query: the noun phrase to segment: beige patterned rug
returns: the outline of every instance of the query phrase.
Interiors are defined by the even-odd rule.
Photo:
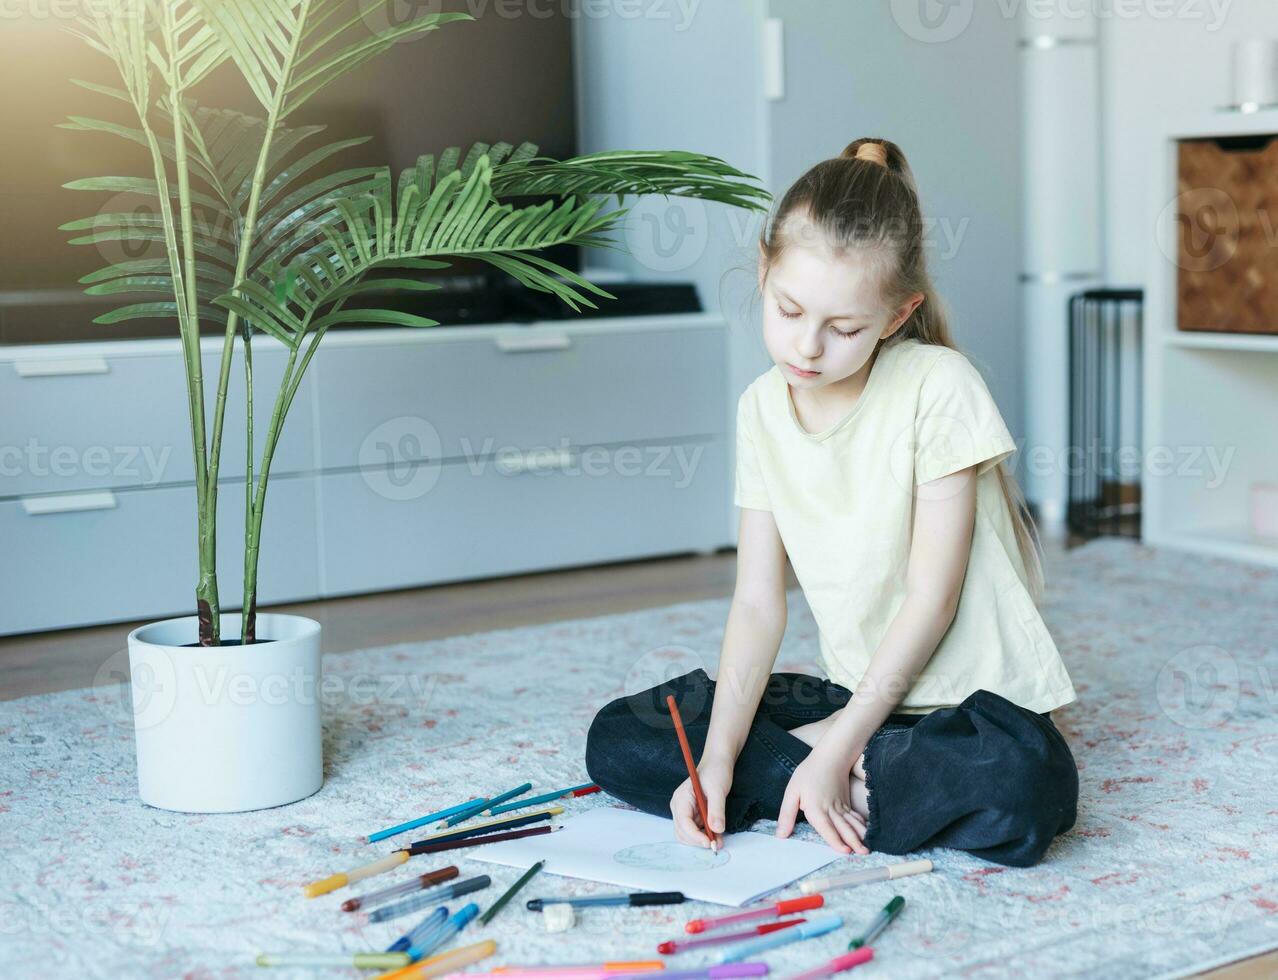
[[[727,599],[326,656],[331,687],[326,714],[327,783],[316,796],[289,806],[248,814],[198,816],[148,809],[136,799],[129,714],[120,689],[107,687],[0,702],[0,848],[7,886],[0,900],[0,976],[233,978],[262,975],[252,962],[259,951],[382,950],[417,917],[377,925],[337,907],[361,887],[306,901],[301,884],[382,856],[391,846],[361,843],[372,830],[466,799],[531,780],[534,793],[584,782],[583,739],[594,710],[615,696],[716,661],[728,604]],[[1035,868],[1014,870],[941,849],[922,853],[937,862],[933,874],[831,894],[829,905],[850,923],[843,930],[769,954],[773,976],[787,976],[844,950],[849,935],[897,892],[907,899],[905,911],[876,944],[876,961],[856,971],[862,977],[1175,977],[1278,945],[1278,572],[1148,548],[1121,540],[1100,540],[1051,559],[1045,614],[1081,697],[1056,715],[1082,770],[1079,821]],[[492,965],[648,957],[690,917],[722,910],[709,905],[583,910],[573,931],[552,936],[516,901],[484,928],[472,924],[454,945],[491,937],[499,944]],[[778,669],[814,670],[815,626],[797,591]],[[473,896],[484,909],[518,873],[468,858],[456,851],[463,876],[490,873],[494,886]],[[535,891],[554,895],[616,889],[545,874]],[[448,862],[425,855],[372,883],[378,888]],[[275,971],[271,976],[356,976],[355,971]],[[614,802],[597,795],[567,802],[570,812]],[[709,962],[689,953],[670,962],[672,969]],[[897,860],[872,854],[860,866]],[[820,839],[804,824],[799,836]]]

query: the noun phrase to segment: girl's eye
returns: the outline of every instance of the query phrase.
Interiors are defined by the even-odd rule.
[[[833,332],[841,337],[848,338],[854,337],[866,328],[861,328],[851,331],[842,331],[832,327]],[[789,313],[785,309],[778,305],[777,311],[781,317],[788,319],[796,319],[802,315],[799,313]]]

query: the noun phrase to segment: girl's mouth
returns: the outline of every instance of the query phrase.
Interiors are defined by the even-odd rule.
[[[815,371],[804,371],[787,362],[787,366],[793,374],[801,378],[809,378],[816,377],[821,372]]]

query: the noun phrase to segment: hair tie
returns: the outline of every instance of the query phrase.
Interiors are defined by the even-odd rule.
[[[855,152],[854,159],[865,160],[887,167],[887,150],[883,143],[876,142],[867,142],[860,145]]]

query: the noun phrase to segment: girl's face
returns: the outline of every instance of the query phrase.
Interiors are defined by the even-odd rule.
[[[841,258],[822,245],[807,246],[790,242],[779,261],[766,274],[761,257],[759,269],[760,287],[763,298],[763,334],[767,350],[793,388],[816,389],[839,385],[863,370],[881,340],[894,334],[923,299],[921,292],[896,311],[883,308],[877,287],[875,262],[854,251]],[[853,385],[864,383],[864,375]]]

